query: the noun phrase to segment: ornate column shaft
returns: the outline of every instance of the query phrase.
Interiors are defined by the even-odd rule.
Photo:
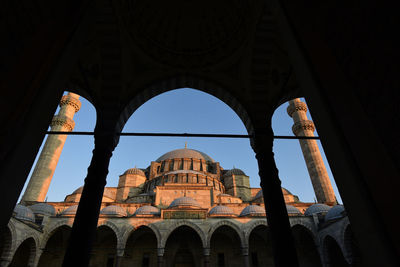
[[[281,182],[278,176],[278,170],[275,163],[273,149],[273,130],[264,128],[262,129],[255,129],[252,141],[253,150],[255,151],[259,169],[259,175],[261,180],[260,184],[262,188],[268,224],[270,229],[273,254],[276,267],[297,267],[298,265],[297,256],[291,229],[284,199],[281,187]]]
[[[203,251],[203,262],[204,262],[203,266],[205,267],[209,267],[211,266],[210,261],[210,248],[204,248]]]
[[[336,198],[325,166],[316,140],[309,140],[299,140],[300,144],[307,167],[314,190],[318,202],[323,203],[332,204],[336,203]],[[307,118],[307,105],[298,98],[290,101],[287,110],[289,116],[293,118],[294,124],[292,128],[293,133],[297,136],[308,136],[312,137],[315,129],[314,123]]]
[[[163,267],[164,265],[164,257],[163,259],[164,252],[164,248],[157,248],[157,266],[159,267]]]
[[[243,257],[243,266],[246,267],[250,267],[249,256],[249,248],[247,247],[242,247],[241,249],[241,253]]]
[[[96,124],[95,137],[95,145],[92,158],[85,181],[81,197],[73,225],[71,234],[62,266],[65,267],[88,266],[90,258],[90,254],[95,237],[102,198],[108,172],[109,162],[113,151],[118,141],[118,137],[115,132],[115,125],[109,125],[101,130]]]
[[[46,196],[65,142],[68,135],[48,135],[44,146],[42,150],[22,199],[21,203],[32,202],[43,202]],[[54,116],[50,126],[51,126],[51,131],[72,131],[75,125],[73,118],[75,113],[79,111],[81,104],[79,100],[79,95],[73,93],[69,93],[63,96],[60,102],[60,109],[58,114]]]

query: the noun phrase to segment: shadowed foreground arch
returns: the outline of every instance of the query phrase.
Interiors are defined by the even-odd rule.
[[[117,243],[117,237],[113,229],[106,225],[101,225],[96,232],[96,236],[91,255],[89,266],[105,266],[109,267],[109,266],[113,267],[116,258],[117,250],[116,251]]]
[[[323,246],[324,244],[324,251],[326,259],[326,262],[327,266],[332,267],[343,267],[350,266],[347,262],[340,247],[337,242],[334,238],[328,235],[324,239]]]
[[[32,238],[28,238],[21,243],[17,249],[9,266],[10,267],[12,267],[33,266],[34,261],[36,253],[36,244],[34,239]]]
[[[38,265],[40,267],[61,266],[64,256],[66,250],[67,244],[71,231],[71,227],[67,225],[63,225],[53,230],[44,247],[43,252],[40,257]]]
[[[363,266],[362,260],[360,256],[359,246],[357,241],[354,236],[353,232],[350,225],[347,225],[343,236],[344,247],[346,251],[346,255],[349,260],[351,264],[351,266],[357,267],[359,266]]]
[[[131,232],[125,246],[125,253],[121,261],[121,267],[138,266],[148,267],[157,266],[157,239],[156,235],[150,227],[144,226],[140,226],[140,227]]]
[[[0,267],[3,262],[7,262],[7,257],[11,251],[12,246],[12,242],[13,240],[11,231],[9,227],[6,227],[0,230]]]
[[[294,225],[292,229],[294,239],[300,267],[322,267],[320,255],[317,248],[312,234],[309,229],[303,226],[299,225]]]
[[[250,266],[254,267],[263,266],[268,266],[272,267],[275,266],[273,259],[272,249],[269,231],[268,227],[262,224],[255,227],[250,233],[248,242],[249,246],[249,256]]]
[[[195,230],[188,226],[182,225],[174,230],[168,237],[165,248],[164,261],[165,266],[188,266],[198,267],[202,266],[201,262],[203,257],[203,250],[201,238]]]

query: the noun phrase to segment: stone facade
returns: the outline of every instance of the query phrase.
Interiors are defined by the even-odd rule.
[[[165,154],[145,169],[133,168],[126,171],[120,177],[118,187],[107,187],[104,192],[96,240],[93,248],[90,266],[242,266],[273,266],[272,251],[262,194],[259,188],[250,188],[247,174],[238,169],[224,170],[218,163],[202,152],[186,148],[172,151]],[[1,266],[61,266],[82,188],[78,188],[62,202],[48,202],[29,207],[19,206],[2,237]],[[336,209],[334,213],[328,216],[331,206],[300,202],[297,196],[282,188],[287,206],[288,214],[298,249],[300,266],[333,266],[330,253],[331,241],[327,243],[326,238],[336,241],[346,265],[355,261],[357,253],[352,251],[348,220],[343,208]],[[324,217],[331,218],[328,222]]]

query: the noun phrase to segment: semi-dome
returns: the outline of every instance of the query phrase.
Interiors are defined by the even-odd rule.
[[[304,214],[304,215],[308,216],[319,213],[327,213],[330,209],[331,207],[327,205],[319,203],[315,204],[314,204],[307,208],[307,209]]]
[[[153,206],[147,205],[139,208],[135,211],[134,215],[160,215],[160,210]]]
[[[123,175],[130,174],[145,176],[145,174],[141,169],[135,168],[131,168],[127,170],[123,173]]]
[[[75,215],[77,211],[78,205],[75,205],[71,206],[66,209],[62,212],[62,215]]]
[[[14,209],[15,217],[16,218],[22,220],[33,222],[35,222],[35,217],[33,211],[29,208],[20,204],[17,204]]]
[[[188,197],[181,197],[174,200],[173,200],[169,206],[169,208],[180,207],[182,206],[187,207],[196,207],[200,208],[200,206],[197,201],[192,198]]]
[[[43,215],[52,216],[56,215],[56,212],[55,208],[51,205],[44,203],[38,203],[29,207],[35,214],[39,214]]]
[[[222,205],[218,205],[214,207],[209,211],[209,215],[214,216],[219,216],[234,215],[234,213],[232,209],[226,206]]]
[[[296,207],[295,207],[291,205],[286,205],[287,213],[292,215],[296,215],[295,214],[301,215],[300,209],[299,211]]]
[[[331,208],[330,208],[325,217],[325,220],[328,221],[337,219],[341,218],[345,216],[344,212],[345,212],[344,206],[342,205],[336,205]]]
[[[240,169],[234,168],[232,169],[227,171],[224,175],[224,176],[239,175],[247,175]]]
[[[111,206],[104,207],[100,212],[100,214],[108,216],[117,217],[126,217],[127,215],[127,213],[125,209],[119,206],[113,205],[109,205]]]
[[[182,149],[177,149],[166,153],[157,159],[156,161],[159,162],[169,159],[180,158],[192,158],[201,159],[207,161],[214,162],[214,161],[211,157],[204,153],[193,149],[184,148]]]
[[[265,216],[266,214],[266,212],[264,208],[260,206],[256,205],[250,205],[246,207],[245,207],[240,214],[240,216]]]

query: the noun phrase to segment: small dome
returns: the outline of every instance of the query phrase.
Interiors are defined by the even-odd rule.
[[[345,210],[343,205],[336,205],[331,208],[330,208],[325,217],[325,221],[327,221],[341,218],[345,216]]]
[[[36,214],[38,214],[50,216],[54,216],[56,215],[56,211],[54,207],[51,205],[44,203],[38,203],[28,207]]]
[[[254,198],[255,199],[257,199],[263,197],[263,191],[262,189],[258,191]],[[292,195],[290,191],[282,187],[281,190],[282,188],[282,192],[284,195],[287,194]]]
[[[260,206],[256,205],[250,205],[246,207],[245,207],[240,214],[240,216],[265,216],[266,214],[266,212],[264,208]]]
[[[211,157],[204,153],[193,149],[184,148],[182,149],[177,149],[166,153],[157,159],[156,161],[159,162],[169,159],[180,158],[192,158],[201,159],[207,161],[214,162],[214,161]]]
[[[33,222],[35,222],[35,217],[33,211],[29,208],[20,204],[17,204],[14,209],[15,214],[15,218],[22,220]]]
[[[108,216],[117,217],[126,217],[127,215],[127,213],[125,209],[119,206],[114,205],[110,205],[103,208],[100,212],[100,214]]]
[[[104,188],[103,197],[111,198],[109,199],[115,199],[115,195],[113,193],[110,188],[106,187]],[[83,190],[83,186],[80,187],[73,192],[72,195],[75,194],[82,194]]]
[[[72,194],[82,194],[83,188],[83,186],[80,187],[73,192]]]
[[[239,175],[247,175],[240,169],[234,168],[232,169],[227,171],[224,176]]]
[[[295,214],[301,215],[300,209],[299,211],[296,207],[295,207],[291,205],[286,205],[287,213],[290,214],[294,215]]]
[[[64,210],[61,214],[64,215],[75,215],[77,211],[78,205],[75,205],[71,206]]]
[[[140,175],[145,177],[145,173],[140,169],[136,168],[131,168],[127,170],[122,174],[124,175],[129,174]]]
[[[139,208],[135,211],[134,215],[160,215],[160,210],[153,206],[147,205]]]
[[[304,214],[304,215],[308,216],[319,213],[324,213],[328,212],[331,207],[327,205],[319,203],[315,204],[314,204],[307,208],[307,209]]]
[[[214,207],[209,211],[209,215],[219,216],[228,215],[235,215],[231,208],[228,207],[223,205],[218,205]]]
[[[169,208],[172,208],[181,206],[192,207],[196,207],[200,208],[200,206],[197,202],[197,201],[192,198],[188,197],[181,197],[174,200],[173,200],[169,206]]]

